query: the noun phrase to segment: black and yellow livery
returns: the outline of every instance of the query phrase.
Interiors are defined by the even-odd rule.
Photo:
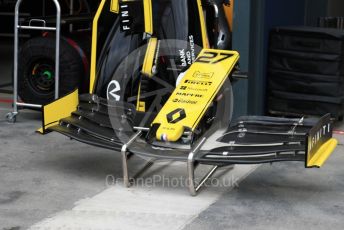
[[[67,110],[59,115],[53,111],[61,110],[59,101],[71,102],[70,108],[75,108],[75,93],[44,107],[44,116],[55,114],[44,123],[44,130],[56,131],[81,142],[109,149],[156,159],[188,161],[192,158],[193,163],[221,166],[233,164],[250,164],[269,163],[279,161],[304,161],[306,168],[321,167],[336,147],[337,141],[332,138],[332,126],[329,114],[320,119],[293,119],[253,116],[243,117],[225,127],[208,133],[206,129],[196,135],[197,128],[203,125],[205,116],[209,115],[208,111],[219,102],[213,103],[223,88],[225,81],[231,78],[239,59],[239,54],[235,51],[229,51],[230,45],[218,40],[219,33],[229,37],[230,28],[218,30],[224,26],[225,17],[223,1],[181,0],[162,0],[158,1],[138,0],[127,1],[103,0],[94,20],[92,54],[90,94],[80,96],[76,111]],[[183,62],[177,52],[169,53],[159,45],[165,40],[179,40],[192,44],[194,59]],[[113,21],[104,40],[100,38],[98,24],[102,14],[110,13]],[[160,98],[164,105],[149,110],[150,105],[157,97],[151,93],[163,90],[159,84],[163,79],[167,88],[173,89]],[[134,57],[134,63],[139,63],[139,68],[134,68],[126,58],[134,51],[141,46],[145,47],[143,57]],[[214,6],[222,12],[214,20],[209,16],[204,18],[204,12],[211,12]],[[131,72],[121,75],[117,71],[124,63]],[[134,17],[130,16],[138,6],[143,11]],[[205,140],[209,141],[211,148],[199,145]],[[175,73],[183,76],[177,86]],[[202,133],[207,133],[208,137],[202,137]],[[220,21],[223,26],[216,26]],[[123,154],[125,162],[127,156]]]
[[[207,49],[203,49],[194,63],[187,70],[185,75],[156,117],[152,124],[158,126],[156,133],[156,139],[163,141],[169,141],[176,142],[181,138],[186,128],[194,132],[202,118],[220,90],[223,84],[233,71],[239,59],[239,54],[234,51],[230,51]],[[177,116],[181,119],[178,120],[169,118],[169,113],[171,117]],[[174,111],[181,111],[175,114]],[[183,113],[183,118],[180,117]]]

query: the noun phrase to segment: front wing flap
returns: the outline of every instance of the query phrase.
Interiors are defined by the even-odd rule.
[[[299,161],[304,162],[307,168],[321,167],[335,149],[337,142],[332,136],[332,129],[331,116],[328,114],[320,119],[292,119],[268,117],[259,117],[255,116],[239,118],[237,122],[232,123],[229,128],[215,139],[211,135],[196,156],[196,161],[205,164],[225,165],[230,164],[254,164],[269,163],[281,161]],[[105,99],[100,98],[95,95],[82,95],[77,99],[77,91],[68,95],[44,107],[43,112],[44,121],[43,132],[55,131],[74,139],[92,145],[113,150],[120,151],[122,147],[136,131],[134,128],[141,113],[135,111],[135,105],[124,103],[110,103]],[[129,151],[138,155],[160,159],[174,159],[186,161],[190,150],[186,148],[178,148],[159,146],[146,142],[144,136],[133,143]],[[217,136],[220,131],[212,134]],[[128,124],[124,129],[122,124]],[[79,100],[79,106],[76,105]]]
[[[226,133],[219,138],[213,144],[217,148],[203,149],[198,156],[198,161],[203,163],[218,164],[251,164],[268,163],[282,161],[304,161],[306,168],[321,167],[334,150],[338,142],[332,136],[332,125],[329,113],[320,119],[292,119],[265,117],[242,117],[233,125],[228,129]]]
[[[307,168],[321,167],[335,149],[337,142],[332,136],[332,124],[329,113],[320,119],[293,119],[251,116],[239,118],[237,122],[232,123],[230,127],[223,133],[215,132],[202,147],[196,156],[196,161],[205,164],[219,165],[234,164],[254,164],[269,163],[281,161],[297,161],[304,162]],[[138,122],[139,113],[135,111],[135,106],[127,103],[110,103],[105,99],[99,98],[95,95],[83,95],[79,97],[79,104],[74,112],[69,109],[62,114],[56,113],[60,108],[60,104],[68,100],[75,101],[75,92],[45,107],[45,115],[54,113],[54,117],[45,120],[44,130],[58,132],[71,138],[85,143],[103,148],[119,151],[126,142],[128,137],[132,136],[137,131],[133,128]],[[162,141],[159,145],[147,143],[143,134],[142,137],[132,144],[129,150],[134,154],[153,158],[186,161],[191,148],[173,148],[167,142],[165,148]],[[122,124],[128,124],[125,128]],[[60,116],[60,120],[56,119]]]

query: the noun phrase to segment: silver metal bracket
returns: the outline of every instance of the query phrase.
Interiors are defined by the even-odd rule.
[[[188,185],[189,191],[191,196],[196,196],[198,192],[203,186],[206,182],[217,170],[221,166],[216,165],[211,168],[203,177],[198,184],[196,183],[195,178],[195,172],[196,168],[200,165],[195,161],[195,156],[196,156],[198,152],[204,144],[206,142],[207,138],[204,137],[189,154],[188,157],[187,163],[188,179]]]
[[[131,144],[138,138],[142,135],[142,131],[138,131],[136,134],[131,137],[127,143],[122,146],[121,152],[122,158],[123,180],[124,184],[126,187],[130,187],[132,183],[132,179],[139,177],[142,174],[147,170],[153,165],[155,160],[154,159],[150,160],[136,173],[134,175],[132,178],[130,178],[128,170],[128,162],[131,158],[134,155],[132,154],[131,154],[127,151]]]
[[[199,141],[195,148],[189,153],[187,161],[188,183],[189,192],[192,196],[196,196],[198,191],[202,188],[206,182],[221,166],[216,165],[211,168],[200,181],[198,184],[195,180],[195,174],[196,168],[200,165],[195,161],[195,157],[201,148],[204,144],[208,138],[204,138]],[[123,177],[123,182],[126,187],[130,187],[132,184],[134,178],[136,178],[149,169],[154,163],[157,159],[151,159],[132,177],[129,176],[128,167],[128,162],[134,154],[128,152],[128,149],[133,142],[142,135],[142,131],[138,131],[136,134],[131,137],[127,143],[122,146],[121,153],[122,157]]]

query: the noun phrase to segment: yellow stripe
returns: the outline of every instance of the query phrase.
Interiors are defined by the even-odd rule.
[[[119,0],[111,0],[110,11],[114,13],[119,13]]]
[[[197,0],[198,4],[198,5],[200,20],[202,35],[203,48],[210,48],[208,39],[207,34],[206,26],[203,10],[202,4],[201,0]]]
[[[137,98],[137,103],[136,110],[139,111],[140,109],[140,101],[141,87],[141,82],[140,80],[139,86]]]
[[[307,166],[308,167],[318,167],[318,168],[322,166],[332,153],[336,147],[338,143],[338,142],[336,139],[332,138],[321,146],[317,152],[315,153],[311,159],[308,159]]]
[[[149,34],[153,34],[153,21],[152,16],[153,18],[152,11],[152,0],[143,0],[144,12],[145,30],[145,32]]]
[[[156,49],[157,47],[157,38],[150,38],[150,39],[148,43],[146,52],[143,65],[142,72],[143,74],[149,76],[147,77],[152,77],[153,75],[153,71],[152,71],[154,63]]]
[[[106,0],[102,0],[95,15],[93,22],[92,33],[92,38],[91,57],[90,76],[90,84],[89,93],[93,94],[96,78],[96,63],[97,49],[98,21],[102,12],[103,9],[106,2]]]
[[[140,101],[141,89],[141,83],[140,81],[139,86],[137,99],[137,103],[136,110],[139,112],[145,112],[145,103],[144,101]]]

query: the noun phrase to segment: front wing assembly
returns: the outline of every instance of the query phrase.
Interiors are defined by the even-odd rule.
[[[329,114],[319,119],[292,119],[256,116],[242,117],[230,125],[226,131],[218,131],[206,138],[202,138],[192,145],[182,148],[170,146],[155,142],[151,143],[146,141],[147,128],[135,126],[140,114],[136,112],[134,105],[123,103],[114,103],[108,104],[108,100],[100,98],[95,95],[81,95],[79,99],[79,104],[75,111],[71,111],[71,116],[59,120],[55,124],[51,122],[43,128],[44,132],[55,131],[81,142],[99,147],[121,152],[122,157],[124,181],[126,185],[130,186],[130,178],[128,168],[128,160],[135,155],[149,160],[144,169],[148,168],[155,160],[171,160],[187,162],[190,183],[189,188],[191,194],[195,195],[208,178],[220,167],[236,164],[256,164],[286,161],[297,161],[304,162],[306,168],[321,167],[336,147],[337,141],[332,138],[332,126]],[[194,179],[195,168],[201,164],[214,166],[198,185]],[[51,109],[58,101],[46,106],[43,110]],[[74,100],[75,95],[71,94],[63,99],[70,97]],[[116,113],[108,113],[112,110],[116,110]]]

